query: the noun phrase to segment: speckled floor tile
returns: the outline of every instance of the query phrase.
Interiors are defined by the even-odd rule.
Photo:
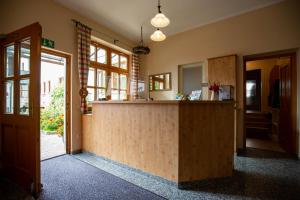
[[[182,200],[199,199],[203,199],[207,200],[214,199],[283,199],[287,200],[290,199],[300,200],[300,161],[291,158],[285,154],[253,149],[248,149],[246,154],[243,156],[235,156],[235,167],[233,176],[230,178],[208,181],[192,190],[181,190],[177,188],[177,185],[172,182],[160,178],[125,166],[88,153],[84,153],[73,155],[77,158],[136,185],[159,195],[168,199],[178,199]]]

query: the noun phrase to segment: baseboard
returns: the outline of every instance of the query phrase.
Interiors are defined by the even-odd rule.
[[[82,150],[81,149],[72,151],[71,152],[72,155],[82,153]]]
[[[246,153],[246,149],[242,148],[238,148],[236,152],[236,155],[239,156],[244,155]]]

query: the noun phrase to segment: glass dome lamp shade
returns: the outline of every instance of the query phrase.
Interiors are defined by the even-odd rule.
[[[170,20],[161,12],[161,9],[160,0],[158,0],[158,12],[155,16],[155,17],[151,19],[151,23],[154,27],[159,28],[163,28],[169,25],[170,24]]]
[[[159,14],[156,14],[154,18],[151,19],[151,23],[154,27],[159,28],[163,28],[169,25],[170,24],[170,20],[162,13],[157,13]]]
[[[151,35],[150,39],[151,37],[151,41],[152,40],[156,42],[159,42],[165,40],[166,39],[166,35],[160,30],[158,29]]]

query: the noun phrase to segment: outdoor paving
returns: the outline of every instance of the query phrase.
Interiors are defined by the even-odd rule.
[[[41,132],[41,160],[49,159],[50,158],[61,155],[66,153],[65,149],[65,145],[62,138],[56,134],[48,134]]]

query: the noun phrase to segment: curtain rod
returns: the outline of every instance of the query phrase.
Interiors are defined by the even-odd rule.
[[[91,28],[92,30],[109,38],[113,40],[113,44],[116,45],[117,45],[117,43],[123,44],[124,45],[130,48],[134,48],[132,46],[124,42],[120,41],[120,40],[113,37],[107,34],[100,31],[96,30],[92,28]],[[70,20],[76,24],[79,23],[83,24],[79,21],[74,19],[73,19]]]

